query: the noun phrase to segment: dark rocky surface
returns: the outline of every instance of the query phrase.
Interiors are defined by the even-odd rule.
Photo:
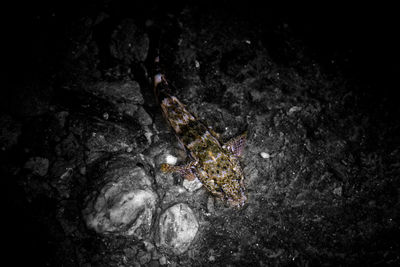
[[[28,263],[35,266],[300,266],[399,265],[400,258],[400,148],[399,99],[396,94],[399,65],[396,19],[390,8],[340,6],[328,8],[315,6],[267,7],[234,2],[177,4],[148,2],[133,4],[123,0],[79,2],[28,3],[10,8],[9,28],[3,34],[6,40],[6,83],[1,92],[0,139],[0,172],[4,200],[3,219],[6,223],[5,253],[14,266]],[[183,182],[179,175],[162,173],[158,167],[169,158],[183,164],[185,156],[163,118],[155,100],[150,82],[154,52],[158,46],[167,76],[182,102],[226,141],[248,130],[247,144],[242,161],[248,195],[247,204],[240,210],[228,208],[195,183]]]

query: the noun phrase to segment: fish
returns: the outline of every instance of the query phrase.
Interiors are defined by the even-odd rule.
[[[154,89],[157,99],[160,105],[164,117],[173,130],[178,140],[186,151],[189,159],[185,165],[177,166],[166,163],[161,164],[161,171],[165,173],[178,173],[184,178],[191,181],[197,178],[210,193],[220,199],[229,207],[240,208],[244,206],[247,200],[247,195],[244,182],[244,175],[240,164],[239,159],[243,154],[247,135],[247,131],[223,144],[219,139],[219,135],[199,120],[188,109],[176,96],[174,96],[165,75],[159,68],[159,56],[157,56],[154,62],[156,66],[153,79]]]

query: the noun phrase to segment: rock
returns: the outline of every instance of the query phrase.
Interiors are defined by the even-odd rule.
[[[170,251],[176,254],[181,254],[185,252],[188,248],[195,237],[198,230],[199,225],[197,220],[193,212],[187,204],[179,203],[169,208],[160,216],[159,223],[159,239],[157,245]]]
[[[67,120],[68,115],[69,117],[69,112],[67,111],[61,111],[57,113],[56,113],[55,117],[57,118],[60,128],[64,128]]]
[[[104,82],[99,82],[87,87],[86,90],[106,100],[110,101],[117,106],[123,103],[127,103],[137,105],[143,105],[144,101],[143,97],[140,91],[140,85],[136,81],[114,82],[106,82],[102,81]]]
[[[137,121],[138,121],[140,125],[145,126],[151,125],[153,123],[152,119],[148,113],[147,113],[143,107],[139,107],[139,108],[136,115],[137,117]]]
[[[45,176],[48,172],[49,164],[49,160],[45,158],[37,157],[32,157],[25,163],[24,168],[27,169],[31,170],[33,174],[40,176]]]
[[[126,159],[118,159],[118,158],[109,164],[109,169],[105,174],[103,178],[107,182],[98,193],[96,192],[89,196],[83,213],[87,226],[99,233],[108,234],[114,234],[128,236],[134,236],[141,239],[145,238],[149,235],[156,204],[157,200],[157,196],[151,188],[151,182],[150,178],[143,169],[134,165],[129,163]]]
[[[165,256],[162,256],[159,260],[160,265],[166,265],[167,264],[167,260]]]
[[[145,246],[146,250],[146,251],[150,252],[154,250],[155,247],[154,246],[152,242],[146,240],[144,241],[143,242]]]
[[[166,163],[171,165],[175,165],[177,162],[177,157],[168,154],[167,156],[166,154],[165,161]]]
[[[121,103],[121,104],[117,106],[117,111],[121,113],[129,116],[134,117],[135,114],[139,108],[139,106],[135,104],[129,103]]]
[[[292,115],[292,114],[302,110],[302,107],[296,106],[292,106],[294,107],[291,107],[287,113],[288,115]]]
[[[137,61],[142,62],[146,60],[149,47],[149,39],[148,35],[139,29],[138,29],[133,20],[129,19],[122,20],[122,22],[112,34],[112,39],[110,49],[111,55],[117,59],[121,60],[128,64]]]
[[[13,145],[17,144],[19,136],[21,135],[21,124],[14,121],[10,116],[3,114],[4,115],[0,115],[0,142],[1,146],[0,148],[3,150],[7,150],[13,146]]]
[[[270,154],[265,152],[261,152],[260,155],[261,157],[265,159],[268,159],[272,156]]]
[[[138,131],[139,131],[139,125],[137,133],[131,130],[108,122],[102,122],[95,125],[91,129],[92,133],[88,138],[86,146],[87,146],[87,163],[91,164],[90,163],[98,159],[99,155],[100,157],[103,152],[124,152],[128,150],[128,148],[131,153],[134,149],[140,150],[144,144],[144,142],[140,144],[136,143]]]
[[[342,187],[343,186],[340,186],[338,187],[333,190],[333,194],[337,195],[338,196],[342,196],[342,190],[343,192]]]
[[[198,178],[193,179],[195,180],[190,181],[186,179],[183,180],[183,187],[190,192],[193,192],[201,188],[203,184],[201,182]]]
[[[141,265],[143,265],[149,262],[150,262],[151,258],[151,254],[147,252],[143,251],[140,251],[137,256]]]

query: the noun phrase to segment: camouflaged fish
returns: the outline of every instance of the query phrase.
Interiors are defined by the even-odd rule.
[[[239,207],[243,206],[247,199],[244,185],[244,176],[238,159],[242,154],[246,137],[246,133],[231,140],[224,145],[218,140],[218,135],[197,119],[187,109],[176,97],[171,95],[171,90],[165,77],[157,68],[154,77],[154,89],[162,108],[163,114],[167,121],[173,129],[178,139],[188,153],[190,160],[185,166],[175,166],[164,163],[161,167],[162,172],[178,172],[186,179],[193,180],[197,177],[210,192],[221,199],[231,207]],[[154,62],[158,67],[159,59],[158,56]]]

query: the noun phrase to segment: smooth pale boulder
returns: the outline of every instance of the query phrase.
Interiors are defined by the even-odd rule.
[[[178,255],[184,253],[188,249],[196,235],[198,230],[199,225],[197,220],[191,208],[187,205],[183,203],[179,203],[169,208],[160,216],[158,233],[159,235],[158,246],[173,252],[173,253]]]

